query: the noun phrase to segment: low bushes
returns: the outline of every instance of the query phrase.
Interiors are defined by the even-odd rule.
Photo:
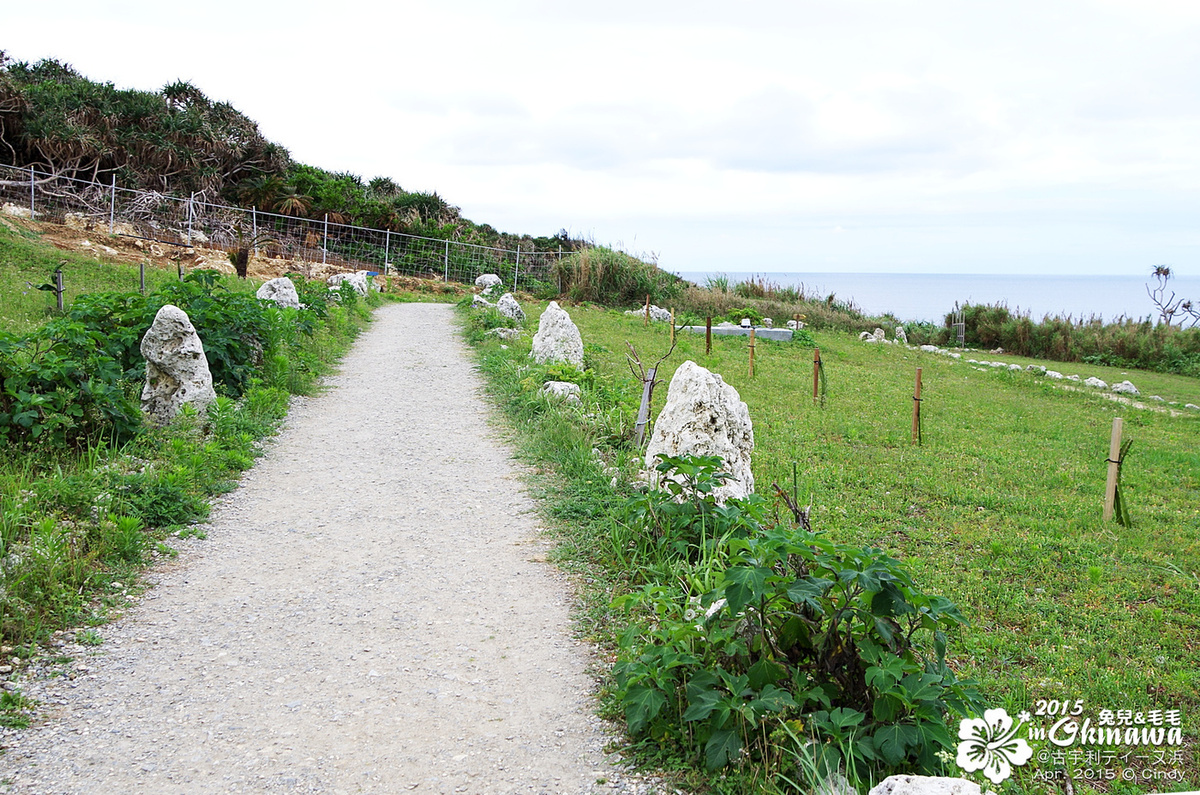
[[[1096,318],[1080,321],[1059,317],[1046,317],[1038,324],[1026,314],[1014,314],[1004,305],[967,305],[962,308],[966,344],[989,349],[1000,347],[1012,354],[1069,362],[1079,361],[1102,365],[1135,368],[1200,377],[1200,329],[1180,329],[1147,320],[1124,319],[1107,324]],[[941,343],[949,341],[949,331],[944,331],[934,338],[920,340]],[[947,326],[954,321],[949,314],[946,319]]]
[[[685,283],[675,275],[661,270],[654,264],[616,250],[603,247],[589,247],[563,256],[555,265],[554,274],[564,295],[574,302],[590,301],[613,306],[643,303],[647,295],[656,304],[666,303],[680,292]]]

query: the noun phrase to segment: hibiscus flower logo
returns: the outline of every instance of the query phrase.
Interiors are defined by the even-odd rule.
[[[1015,724],[1004,708],[985,710],[983,719],[964,719],[960,721],[958,750],[956,764],[966,772],[983,771],[985,776],[995,784],[999,784],[1011,775],[1013,766],[1023,766],[1032,756],[1032,749],[1025,740],[1015,736],[1024,721]]]

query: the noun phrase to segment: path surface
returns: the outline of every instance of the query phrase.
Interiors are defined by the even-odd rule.
[[[0,791],[27,793],[408,792],[565,793],[635,789],[605,763],[605,726],[594,717],[586,647],[571,638],[566,584],[544,561],[534,513],[507,452],[489,433],[479,382],[454,331],[450,306],[394,303],[378,311],[375,324],[357,341],[328,393],[296,403],[282,433],[236,491],[214,509],[207,540],[188,542],[179,562],[151,575],[158,583],[119,621],[99,629],[106,642],[94,648],[68,644],[61,651],[75,660],[56,669],[75,677],[37,678],[28,673],[20,688],[43,704],[36,728],[5,736],[6,753],[0,759]]]

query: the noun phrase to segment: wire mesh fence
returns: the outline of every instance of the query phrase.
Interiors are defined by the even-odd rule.
[[[0,200],[4,213],[180,247],[199,247],[229,252],[245,248],[257,255],[293,262],[300,272],[308,272],[316,262],[333,271],[362,270],[470,283],[482,273],[494,273],[515,289],[551,281],[559,252],[511,250],[368,228],[331,221],[329,215],[316,219],[284,215],[206,202],[199,197],[180,198],[159,193],[135,190],[43,173],[34,168],[24,169],[0,165]]]

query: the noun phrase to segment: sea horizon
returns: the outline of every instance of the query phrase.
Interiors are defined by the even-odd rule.
[[[838,301],[851,302],[867,315],[892,314],[902,321],[942,322],[957,304],[1003,304],[1015,313],[1026,314],[1038,321],[1047,316],[1068,316],[1078,321],[1097,317],[1111,323],[1122,318],[1158,320],[1159,312],[1146,292],[1146,285],[1156,286],[1149,276],[1050,274],[964,274],[678,271],[678,275],[703,287],[709,277],[724,276],[733,284],[755,278],[783,286],[800,286],[808,297],[825,298],[832,294]],[[1200,302],[1200,277],[1171,277],[1165,294]]]

